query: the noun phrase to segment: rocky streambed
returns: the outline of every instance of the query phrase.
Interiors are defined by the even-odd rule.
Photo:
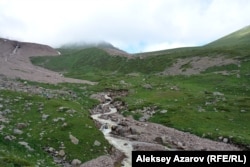
[[[113,164],[117,163],[117,159],[120,159],[123,166],[131,166],[131,161],[132,151],[145,151],[168,150],[203,150],[207,151],[212,150],[242,150],[234,145],[222,142],[218,142],[196,136],[189,133],[182,132],[172,128],[166,127],[162,125],[157,124],[143,121],[137,121],[130,117],[125,117],[119,113],[126,107],[123,102],[114,100],[116,97],[124,96],[128,93],[125,91],[113,91],[111,92],[105,92],[97,94],[92,95],[91,97],[99,100],[101,103],[91,110],[91,116],[96,123],[97,127],[102,131],[105,137],[115,149],[117,149],[120,154],[111,156],[101,157],[86,163],[81,166],[83,167],[90,166],[94,164],[98,166],[103,166],[102,163],[106,162],[110,164],[106,166],[113,166]],[[125,156],[120,156],[123,154]]]

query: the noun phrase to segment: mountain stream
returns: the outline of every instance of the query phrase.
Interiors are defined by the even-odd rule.
[[[130,141],[117,138],[114,137],[110,134],[112,126],[116,126],[117,124],[116,122],[112,121],[109,118],[108,120],[100,118],[100,116],[104,115],[108,115],[113,114],[117,112],[117,110],[118,109],[109,107],[110,112],[109,112],[102,114],[93,114],[91,117],[95,120],[102,124],[102,125],[100,129],[103,133],[107,141],[117,149],[123,152],[126,156],[122,163],[123,163],[124,167],[131,167],[132,153],[133,148],[132,146],[132,142]],[[104,104],[102,104],[102,107],[109,105],[111,101],[109,101]]]

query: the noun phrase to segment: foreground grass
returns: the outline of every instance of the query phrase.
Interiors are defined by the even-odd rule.
[[[0,133],[0,166],[33,166],[37,165],[42,166],[56,166],[53,161],[52,157],[47,153],[45,152],[43,148],[48,147],[52,147],[57,151],[61,150],[61,144],[63,143],[65,147],[64,150],[67,156],[67,160],[79,159],[84,162],[107,153],[109,146],[103,135],[95,126],[94,122],[90,119],[88,111],[96,102],[82,95],[81,100],[75,101],[74,100],[70,101],[64,98],[58,98],[47,100],[46,98],[36,95],[32,95],[24,93],[2,90],[0,92],[1,104],[4,104],[0,111],[10,111],[6,116],[10,123],[1,123],[6,126]],[[22,129],[23,133],[21,134],[14,134],[12,130],[16,129],[18,123],[26,123],[28,126]],[[69,138],[69,133],[75,136],[79,141],[78,145],[73,144]],[[31,151],[17,143],[22,141],[27,142],[34,151]],[[15,140],[9,141],[4,139],[5,136],[14,136]],[[97,140],[101,143],[101,146],[94,146],[94,141]],[[49,115],[46,120],[41,119],[43,115]],[[68,110],[75,111],[75,113],[69,113]],[[64,109],[60,111],[59,107],[64,107]]]

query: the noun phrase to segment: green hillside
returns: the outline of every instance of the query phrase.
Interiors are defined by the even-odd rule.
[[[94,92],[109,89],[124,89],[129,91],[128,96],[121,99],[128,105],[128,109],[121,111],[124,115],[132,115],[135,119],[139,119],[142,114],[133,111],[149,106],[157,106],[157,113],[149,120],[158,123],[195,134],[200,136],[217,140],[222,136],[228,138],[230,142],[242,145],[249,150],[250,140],[249,125],[250,115],[250,58],[249,35],[249,26],[243,29],[202,47],[197,47],[181,48],[137,54],[132,58],[117,56],[111,56],[102,49],[94,47],[75,51],[71,51],[56,57],[35,57],[31,59],[34,64],[60,72],[67,76],[83,79],[87,79],[100,82],[89,89]],[[166,114],[160,113],[161,110],[167,110]]]
[[[205,46],[214,47],[231,47],[229,46],[236,47],[243,47],[248,46],[249,48],[250,42],[250,26],[248,26],[246,27],[241,29],[230,34],[215,41]]]
[[[194,56],[204,57],[206,56],[213,57],[218,55],[228,57],[235,57],[239,56],[241,57],[248,56],[249,51],[250,33],[250,28],[249,26],[242,29],[222,38],[202,47],[192,47],[172,49],[153,52],[149,52],[145,53],[135,54],[133,59],[127,59],[126,57],[112,56],[105,52],[102,47],[110,47],[114,48],[112,45],[104,44],[97,47],[87,47],[72,45],[67,45],[60,49],[64,55],[57,57],[40,57],[31,59],[34,64],[42,66],[48,68],[52,70],[63,72],[67,72],[66,76],[67,75],[73,76],[79,78],[81,78],[82,73],[86,74],[90,72],[91,73],[95,71],[97,75],[99,73],[101,75],[114,72],[118,73],[125,74],[137,72],[145,74],[149,74],[158,73],[170,66],[179,58],[196,57]],[[83,45],[86,46],[91,46],[89,45]]]

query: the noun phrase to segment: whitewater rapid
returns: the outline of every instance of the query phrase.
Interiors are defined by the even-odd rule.
[[[128,140],[119,139],[114,137],[110,134],[112,126],[116,126],[117,124],[117,123],[109,119],[101,119],[100,116],[104,115],[108,115],[113,114],[117,112],[117,109],[115,108],[109,107],[109,109],[110,111],[106,113],[98,114],[91,115],[92,118],[102,124],[101,128],[100,129],[104,135],[107,141],[117,149],[124,153],[126,156],[122,163],[124,167],[131,167],[132,163],[132,151],[133,149],[132,142]],[[103,107],[110,104],[110,101],[106,103],[101,106]]]

